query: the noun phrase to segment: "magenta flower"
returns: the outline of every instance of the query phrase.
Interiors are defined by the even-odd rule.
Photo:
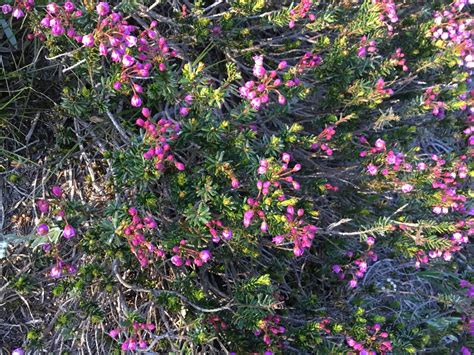
[[[51,269],[50,274],[50,276],[53,278],[57,278],[61,277],[62,273],[62,269],[61,265],[56,265]]]
[[[183,261],[181,257],[177,255],[173,255],[175,256],[171,257],[171,261],[175,266],[179,267],[183,265]]]
[[[278,235],[272,238],[272,242],[276,245],[280,245],[284,241],[285,237],[282,235]]]
[[[11,12],[12,10],[12,9],[11,5],[7,4],[3,4],[1,7],[3,14],[7,14]]]
[[[12,351],[12,355],[24,355],[25,353],[25,352],[22,348],[18,348]]]
[[[67,224],[64,228],[63,232],[63,236],[67,239],[69,239],[75,236],[76,233],[74,228],[71,225]]]
[[[44,17],[40,22],[41,25],[48,28],[49,26],[50,28],[50,23],[51,19],[48,17]]]
[[[243,223],[245,227],[249,227],[250,224],[254,214],[254,211],[252,210],[247,210],[244,214],[244,221]]]
[[[175,162],[175,167],[180,171],[181,171],[185,170],[185,166],[184,164],[179,162]]]
[[[117,81],[118,82],[114,82],[113,86],[114,90],[118,90],[117,91],[121,89],[122,84],[121,83]]]
[[[386,145],[386,142],[383,140],[379,138],[380,139],[377,139],[375,143],[375,147],[379,150],[381,150],[385,149]]]
[[[12,16],[17,19],[22,18],[20,17],[24,17],[24,13],[21,9],[17,8],[15,8],[12,13]]]
[[[117,329],[113,329],[109,332],[109,336],[113,338],[116,338],[118,336],[119,332],[119,330]]]
[[[184,117],[188,115],[190,111],[190,109],[186,107],[181,107],[179,110],[180,115]]]
[[[210,260],[212,256],[209,250],[204,250],[199,253],[199,258],[205,263],[206,263]]]
[[[413,186],[410,184],[407,183],[402,185],[401,189],[403,193],[408,193],[412,191],[413,190]]]
[[[135,59],[131,56],[127,54],[125,54],[122,58],[122,64],[126,67],[130,67],[135,63]]]
[[[92,34],[88,34],[83,36],[81,41],[83,45],[90,47],[92,47],[94,44],[94,38]]]
[[[53,2],[49,3],[46,7],[48,12],[52,14],[55,14],[58,10],[59,6],[56,3]]]
[[[45,224],[40,224],[37,228],[37,233],[42,236],[47,235],[49,231],[49,227]]]
[[[223,239],[227,240],[231,239],[233,234],[231,230],[227,229],[224,229],[222,233],[222,235]]]
[[[237,179],[233,178],[231,181],[231,185],[233,189],[237,189],[240,185],[239,181]]]
[[[42,199],[39,199],[36,204],[40,212],[44,214],[48,213],[49,209],[49,204],[46,200]]]
[[[139,96],[135,94],[134,96],[133,94],[131,101],[131,105],[134,107],[140,107],[142,104],[142,100]]]
[[[99,2],[96,7],[96,11],[99,16],[104,16],[108,15],[110,11],[109,4],[106,2]]]
[[[53,186],[52,188],[52,192],[54,196],[60,198],[62,195],[62,190],[60,186]]]
[[[372,163],[367,166],[367,169],[370,175],[376,175],[378,171],[378,168],[374,165]]]
[[[63,6],[67,13],[68,12],[73,12],[75,8],[74,4],[72,2],[68,1],[66,2],[65,2]]]

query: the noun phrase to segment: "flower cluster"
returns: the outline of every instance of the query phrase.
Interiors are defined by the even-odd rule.
[[[446,166],[446,160],[442,159],[436,155],[434,155],[430,158],[437,164],[429,169],[432,175],[432,188],[441,190],[442,192],[439,199],[439,203],[433,207],[433,212],[436,214],[447,214],[449,208],[454,212],[466,213],[465,201],[467,201],[467,197],[461,193],[458,193],[457,189],[461,184],[465,182],[469,174],[469,170],[466,162],[467,156],[462,156],[451,164],[451,166]]]
[[[397,66],[401,67],[404,72],[410,71],[406,63],[405,54],[403,53],[401,48],[397,48],[395,53],[391,55],[391,60],[395,66]]]
[[[29,12],[33,9],[35,4],[34,0],[15,0],[13,6],[10,6],[12,5],[6,3],[1,6],[1,10],[4,15],[11,13],[12,15],[15,19],[19,19],[25,16],[25,12]]]
[[[179,244],[180,245],[176,245],[171,249],[174,254],[170,259],[172,264],[178,267],[184,266],[190,266],[193,264],[199,267],[207,263],[212,259],[212,255],[210,251],[206,249],[199,251],[197,251],[187,246],[187,242],[185,240],[181,240]]]
[[[385,23],[388,31],[388,35],[391,36],[394,34],[394,29],[393,24],[398,22],[398,18],[395,1],[393,0],[373,0],[373,4],[377,4],[381,7],[382,11],[379,17],[381,21]]]
[[[270,99],[270,95],[274,94],[277,98],[278,103],[283,106],[286,102],[286,98],[280,87],[292,88],[300,85],[301,81],[297,75],[301,75],[305,69],[316,67],[321,64],[321,58],[319,55],[307,52],[299,61],[295,67],[289,69],[287,61],[281,61],[278,65],[277,70],[273,70],[269,72],[263,67],[263,56],[259,55],[253,57],[254,61],[253,74],[259,80],[255,81],[247,81],[244,86],[240,87],[239,91],[241,96],[247,99],[255,110],[259,110],[261,106],[267,104]],[[279,77],[279,72],[281,76],[286,73],[291,77],[287,80],[284,80]]]
[[[142,111],[143,118],[139,118],[135,121],[137,125],[145,129],[144,143],[150,148],[142,155],[147,160],[152,160],[156,169],[160,172],[164,171],[166,167],[166,163],[172,163],[177,169],[182,171],[185,168],[183,163],[177,161],[171,151],[170,143],[178,138],[181,129],[179,124],[174,122],[170,119],[161,118],[155,124],[152,119],[150,110],[147,108],[143,108]]]
[[[467,1],[465,0],[453,3],[450,9],[435,13],[434,18],[435,25],[431,29],[433,39],[449,47],[457,47],[457,51],[459,54],[459,64],[468,69],[474,69],[474,49],[472,36],[472,32],[474,21],[472,18],[459,18],[462,10]]]
[[[180,107],[179,111],[180,115],[184,117],[188,115],[190,111],[190,107],[193,101],[193,97],[191,94],[187,94],[182,101],[182,102],[184,105]]]
[[[377,41],[373,40],[368,41],[367,36],[363,36],[360,41],[359,47],[357,53],[358,57],[365,58],[367,55],[367,53],[372,54],[376,53],[377,49],[376,46],[376,42]]]
[[[256,185],[258,190],[258,195],[255,199],[251,198],[247,199],[248,208],[244,214],[244,218],[243,223],[246,228],[250,226],[254,217],[257,216],[260,218],[261,222],[260,228],[262,232],[268,232],[268,225],[265,216],[265,212],[260,207],[261,200],[270,194],[273,189],[280,189],[283,182],[290,183],[295,191],[300,188],[300,184],[294,180],[291,174],[300,170],[302,165],[296,163],[293,168],[289,169],[288,165],[291,159],[290,155],[287,153],[283,153],[282,158],[283,164],[270,165],[269,161],[265,159],[261,160],[257,172],[260,175],[268,175],[268,180],[264,181],[258,180]],[[281,192],[277,198],[281,201],[285,200],[285,195]]]
[[[143,102],[140,95],[143,93],[143,87],[137,83],[138,80],[152,76],[154,71],[163,72],[167,70],[167,62],[176,56],[176,51],[170,49],[165,38],[158,35],[156,28],[157,22],[153,20],[148,28],[141,30],[125,21],[119,13],[112,12],[109,16],[101,20],[95,31],[91,34],[87,35],[90,40],[83,45],[91,46],[98,42],[99,53],[104,56],[109,57],[112,62],[121,64],[120,73],[117,80],[113,85],[114,90],[125,92],[132,91],[131,105],[135,107],[141,107]],[[101,13],[106,14],[106,10]],[[99,17],[100,12],[98,8]]]
[[[332,266],[332,270],[337,276],[339,280],[344,280],[347,274],[349,274],[353,277],[348,281],[348,286],[351,288],[356,288],[358,284],[358,279],[362,279],[367,271],[369,261],[370,262],[374,262],[378,260],[377,254],[372,250],[368,250],[368,251],[355,260],[350,264],[343,266],[336,264]],[[370,248],[375,242],[375,237],[368,237],[366,241],[369,247]],[[351,258],[355,255],[351,250],[345,254],[350,258]]]
[[[365,137],[361,136],[359,142],[369,147],[367,150],[363,150],[358,154],[363,157],[374,155],[377,157],[378,166],[373,163],[369,163],[367,167],[367,171],[370,175],[375,176],[380,172],[381,175],[393,177],[394,173],[401,172],[411,172],[416,168],[410,163],[406,161],[406,156],[401,152],[395,152],[392,150],[387,150],[385,141],[379,138],[375,142],[374,146],[371,146]],[[409,183],[398,182],[402,192],[410,192],[414,189]],[[423,171],[427,169],[427,165],[421,161],[416,167],[417,171]]]
[[[358,342],[350,337],[346,338],[347,344],[356,351],[358,355],[376,355],[377,351],[382,354],[392,351],[393,347],[391,341],[387,340],[389,336],[388,332],[381,331],[381,326],[377,323],[372,326],[367,326],[367,337],[364,342]],[[366,349],[366,347],[373,347],[378,351]]]
[[[231,230],[223,225],[223,223],[219,220],[210,220],[206,225],[212,237],[212,241],[215,243],[219,243],[222,240],[229,240],[232,238],[233,234]]]
[[[375,87],[375,91],[382,97],[384,98],[393,95],[394,92],[393,89],[386,89],[385,86],[385,82],[383,78],[379,78],[376,83]]]
[[[300,3],[290,10],[289,15],[290,13],[289,29],[294,28],[295,24],[295,22],[299,19],[304,19],[307,15],[310,21],[314,21],[316,18],[315,14],[309,12],[311,8],[313,0],[301,0]]]
[[[77,10],[72,2],[68,1],[62,6],[53,2],[48,4],[46,8],[47,15],[40,22],[41,26],[50,30],[53,36],[60,36],[65,34],[78,42],[82,42],[82,36],[78,34],[74,28],[74,20],[82,16],[83,14],[81,10]],[[42,32],[37,32],[36,35],[41,36]]]
[[[53,186],[51,192],[54,199],[48,200],[44,199],[40,199],[35,203],[40,213],[39,223],[36,228],[36,233],[41,237],[47,237],[46,242],[42,244],[42,249],[48,254],[52,255],[55,260],[55,264],[50,271],[50,276],[53,278],[58,278],[62,276],[64,271],[72,275],[77,271],[76,267],[63,261],[59,253],[59,244],[57,238],[50,237],[50,226],[55,224],[54,220],[64,225],[63,230],[58,232],[66,239],[70,239],[76,235],[76,231],[74,227],[68,223],[66,214],[65,213],[65,202],[63,198],[63,192],[60,186]]]
[[[156,246],[151,242],[146,239],[147,235],[152,233],[157,226],[157,225],[152,216],[140,217],[136,208],[132,207],[127,210],[130,217],[130,222],[122,224],[117,231],[119,235],[123,235],[127,240],[131,250],[138,260],[141,266],[142,267],[146,267],[154,257],[163,258],[165,254],[162,248]]]
[[[72,2],[67,1],[62,7],[53,2],[47,5],[47,14],[41,21],[41,25],[49,30],[53,36],[60,36],[65,34],[85,47],[97,47],[100,55],[109,58],[111,62],[120,64],[119,71],[117,78],[112,85],[114,90],[127,94],[132,92],[131,105],[139,108],[143,103],[141,96],[144,88],[137,82],[141,79],[150,77],[154,71],[163,72],[167,70],[167,62],[176,56],[176,51],[170,49],[165,38],[161,37],[156,30],[157,22],[153,20],[148,28],[142,29],[129,23],[120,13],[111,11],[109,4],[105,2],[97,3],[96,12],[98,16],[96,28],[90,33],[80,35],[74,28],[73,20],[83,15],[81,10],[76,10]]]
[[[263,336],[263,342],[269,347],[272,343],[272,337],[278,336],[280,334],[284,334],[286,331],[285,327],[281,326],[281,318],[277,315],[272,315],[270,314],[263,319],[258,322],[258,329],[253,332],[257,336]],[[267,355],[273,354],[269,348],[266,353]]]
[[[440,118],[440,119],[444,118],[445,114],[446,105],[443,101],[439,101],[437,97],[441,94],[437,88],[430,87],[425,90],[423,98],[424,102],[423,101],[423,106],[427,109],[432,110],[432,114],[436,117]]]
[[[152,323],[142,323],[134,321],[131,327],[127,328],[117,328],[113,329],[109,332],[109,336],[115,339],[122,333],[124,334],[125,338],[121,345],[121,349],[124,351],[131,350],[129,351],[142,350],[148,347],[147,335],[155,329],[155,325]]]
[[[319,149],[325,154],[328,156],[332,156],[333,152],[333,150],[328,143],[332,139],[336,132],[335,127],[336,126],[331,125],[327,127],[316,137],[316,142],[312,143],[311,148],[312,150],[316,150]]]
[[[309,249],[311,247],[317,228],[316,226],[306,223],[302,218],[304,214],[304,209],[298,209],[295,216],[295,211],[294,206],[289,205],[287,209],[285,217],[286,221],[285,227],[287,228],[288,232],[284,234],[276,235],[272,240],[277,246],[287,240],[291,241],[293,244],[293,251],[295,256],[301,256],[304,252],[305,249]]]

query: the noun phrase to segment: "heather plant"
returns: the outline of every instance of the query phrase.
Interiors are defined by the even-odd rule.
[[[473,347],[473,282],[470,239],[473,233],[472,162],[474,137],[473,36],[472,1],[403,4],[390,0],[363,0],[356,5],[319,3],[315,1],[193,1],[50,2],[10,1],[2,5],[3,91],[10,95],[1,99],[0,196],[0,243],[2,319],[0,330],[2,351],[14,354],[49,352],[109,354],[122,352],[387,354],[396,353],[469,353]]]

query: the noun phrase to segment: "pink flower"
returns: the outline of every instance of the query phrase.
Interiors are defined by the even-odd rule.
[[[287,66],[287,62],[285,61],[281,61],[278,65],[278,69],[280,70],[284,70]]]
[[[48,213],[49,209],[49,203],[45,200],[41,199],[39,200],[38,200],[36,204],[40,212],[44,214]]]
[[[283,153],[282,156],[282,161],[288,164],[290,162],[291,158],[290,154],[286,153]]]
[[[97,14],[100,16],[104,16],[108,15],[109,11],[110,11],[109,4],[106,2],[99,2],[96,7]]]
[[[282,235],[278,235],[272,238],[272,242],[277,245],[279,245],[284,242],[285,237]]]
[[[261,99],[257,97],[253,99],[252,99],[250,103],[252,107],[256,110],[259,110],[261,106]]]
[[[304,253],[304,249],[302,247],[295,245],[293,249],[293,251],[294,255],[298,257],[302,255]]]
[[[171,262],[176,266],[179,267],[183,265],[183,261],[181,257],[177,255],[175,255],[171,258]]]
[[[87,34],[89,35],[84,35],[81,42],[86,46],[91,47],[94,45],[94,38],[92,34]]]
[[[75,236],[76,233],[74,228],[71,225],[67,224],[64,228],[63,232],[63,236],[67,239],[69,239]]]
[[[403,193],[408,193],[412,191],[413,190],[413,186],[410,184],[407,183],[402,185],[401,189]]]
[[[135,63],[135,59],[131,56],[127,54],[125,54],[122,58],[122,63],[126,68],[130,67]]]
[[[12,16],[17,19],[22,18],[20,17],[24,17],[24,13],[21,9],[17,8],[15,8],[12,13]]]
[[[371,163],[367,166],[367,169],[370,175],[376,175],[378,171],[378,168],[374,165]]]
[[[353,279],[349,281],[349,287],[351,288],[355,288],[357,285],[357,280],[355,279]]]
[[[210,260],[212,256],[209,250],[204,250],[199,253],[199,258],[205,263],[206,263]]]
[[[60,186],[54,186],[53,185],[52,190],[53,195],[59,198],[62,196],[62,190]]]
[[[142,100],[139,96],[135,94],[134,96],[133,94],[131,101],[131,105],[134,107],[140,107],[142,104]]]
[[[185,169],[185,165],[183,163],[179,162],[175,162],[175,166],[179,171],[183,171]]]
[[[243,223],[245,227],[249,227],[250,224],[254,214],[254,211],[252,210],[247,210],[244,214],[244,221]]]
[[[366,243],[370,246],[371,246],[375,243],[375,239],[372,237],[368,237],[366,241]]]
[[[227,240],[231,239],[233,234],[231,230],[227,229],[224,229],[222,233],[222,235],[223,239]]]
[[[65,2],[63,6],[67,13],[68,12],[73,12],[75,8],[74,4],[72,2],[68,1],[66,2]]]
[[[37,233],[42,236],[47,235],[49,231],[49,227],[45,224],[40,224],[37,228]]]
[[[22,348],[18,348],[12,351],[12,355],[24,355],[25,353],[23,349]]]
[[[45,27],[50,27],[50,23],[51,19],[49,17],[45,17],[41,20],[40,24]]]
[[[12,10],[12,9],[11,5],[7,4],[3,4],[1,7],[3,14],[7,14],[11,12]]]
[[[179,110],[180,115],[184,117],[188,115],[190,111],[190,109],[186,107],[181,107]]]
[[[381,150],[385,149],[386,145],[386,142],[383,140],[379,138],[380,139],[377,139],[375,143],[375,147],[379,150]]]
[[[60,265],[56,265],[51,269],[50,274],[50,276],[53,278],[57,278],[61,277],[62,271],[62,267]]]
[[[113,338],[116,338],[118,336],[119,332],[119,330],[117,329],[113,329],[109,332],[109,336]]]
[[[237,179],[233,178],[231,181],[231,185],[233,189],[237,189],[240,185],[239,181]]]

